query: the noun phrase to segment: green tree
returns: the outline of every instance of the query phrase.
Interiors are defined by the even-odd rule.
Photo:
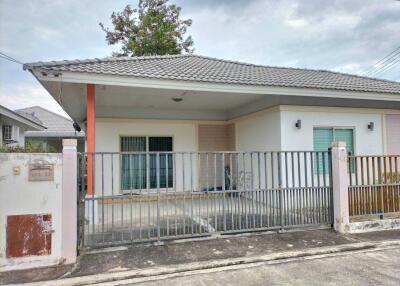
[[[130,5],[127,5],[122,12],[113,12],[111,15],[112,29],[106,28],[103,23],[99,23],[100,27],[106,34],[106,40],[109,45],[122,44],[121,51],[115,54],[119,56],[136,56],[159,55],[189,53],[193,53],[193,41],[191,36],[184,38],[187,29],[192,23],[192,19],[182,20],[180,18],[181,8],[175,5],[167,5],[168,0],[140,0],[137,9],[133,9]]]

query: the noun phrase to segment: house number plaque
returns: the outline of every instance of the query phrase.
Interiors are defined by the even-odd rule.
[[[54,166],[51,164],[29,164],[29,171],[28,180],[31,181],[54,181]]]

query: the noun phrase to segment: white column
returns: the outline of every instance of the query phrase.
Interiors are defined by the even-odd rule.
[[[76,262],[77,252],[77,139],[63,139],[62,183],[62,226],[61,249],[61,255],[65,262],[67,264]]]
[[[346,144],[345,142],[332,142],[332,179],[333,193],[334,215],[334,228],[337,232],[342,233],[348,232],[349,226],[349,204],[348,193],[349,181],[347,157]]]

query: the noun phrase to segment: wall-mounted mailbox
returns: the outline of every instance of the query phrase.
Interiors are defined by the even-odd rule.
[[[13,169],[13,174],[16,175],[20,175],[20,166],[14,166]]]
[[[29,164],[29,171],[28,180],[31,181],[54,181],[54,166],[51,164]]]

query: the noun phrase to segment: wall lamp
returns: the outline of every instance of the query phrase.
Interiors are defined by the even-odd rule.
[[[374,129],[374,122],[370,122],[367,126],[368,130],[373,131]]]
[[[298,129],[301,129],[301,120],[297,120],[295,123],[295,127]]]

